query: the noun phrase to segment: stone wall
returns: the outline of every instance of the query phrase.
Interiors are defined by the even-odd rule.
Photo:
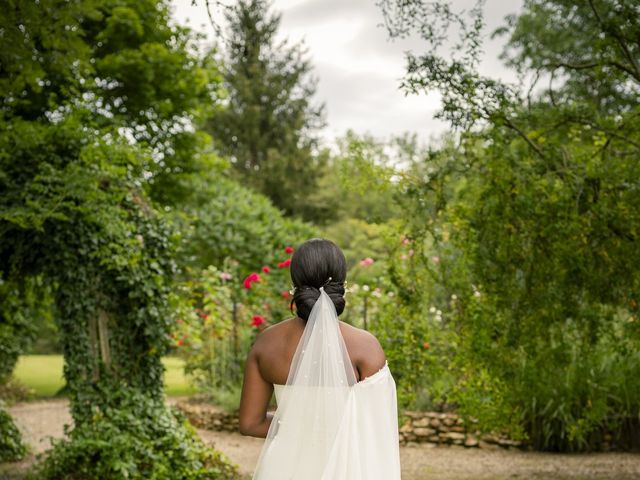
[[[407,419],[399,428],[401,444],[425,443],[434,445],[456,445],[471,448],[494,448],[521,449],[527,447],[523,443],[495,435],[489,434],[479,436],[477,431],[473,427],[473,422],[467,426],[461,417],[453,413],[425,412],[418,412],[406,411],[405,415]]]
[[[457,445],[469,448],[525,448],[523,444],[506,438],[493,435],[485,435],[480,437],[472,431],[468,431],[462,419],[458,415],[451,413],[423,412],[408,412],[405,413],[407,420],[399,429],[401,444],[410,444],[425,443],[433,445]],[[192,402],[178,402],[176,406],[196,428],[218,431],[224,431],[237,432],[239,425],[237,413],[227,413],[209,404]]]
[[[452,413],[426,412],[404,411],[404,420],[399,429],[400,443],[406,445],[425,444],[426,446],[453,445],[469,448],[500,449],[531,449],[530,445],[493,434],[479,435],[475,428],[473,419],[468,426],[459,415]],[[196,428],[218,431],[239,432],[239,422],[237,413],[228,413],[197,398],[181,402],[176,405]],[[640,421],[635,417],[624,422],[615,436],[613,432],[605,431],[594,434],[589,444],[592,451],[640,451]]]

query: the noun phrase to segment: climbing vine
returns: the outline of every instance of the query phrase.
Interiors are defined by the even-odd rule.
[[[161,358],[167,351],[173,317],[168,295],[176,272],[175,251],[178,235],[152,187],[198,168],[189,160],[206,158],[206,143],[192,128],[215,97],[220,79],[210,59],[199,57],[188,30],[170,25],[167,1],[84,1],[63,3],[44,1],[37,5],[22,1],[0,15],[2,35],[0,86],[0,191],[0,276],[18,284],[42,279],[50,290],[65,360],[64,372],[75,426],[66,439],[56,445],[37,473],[46,478],[124,478],[165,478],[168,471],[172,478],[235,478],[235,470],[221,457],[212,455],[182,421],[163,404]],[[123,454],[145,446],[145,455]]]

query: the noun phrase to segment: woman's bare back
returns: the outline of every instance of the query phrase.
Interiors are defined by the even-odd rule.
[[[264,380],[272,384],[285,384],[287,379],[294,354],[304,330],[305,323],[299,316],[281,322],[264,330],[256,341],[254,347],[257,357],[259,372]],[[339,322],[340,329],[358,382],[375,373],[385,365],[385,355],[376,337],[369,332],[352,326],[343,322]]]
[[[280,322],[266,329],[259,335],[247,357],[240,407],[240,432],[246,435],[265,437],[269,428],[272,416],[266,413],[275,384],[286,384],[294,354],[304,330],[305,321],[297,317]],[[368,332],[339,321],[340,330],[355,372],[356,379],[360,381],[374,374],[384,367],[386,360],[383,350],[375,336]]]

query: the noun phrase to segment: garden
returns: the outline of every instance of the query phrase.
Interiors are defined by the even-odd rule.
[[[442,105],[436,115],[448,130],[425,145],[413,131],[386,139],[348,129],[331,146],[319,135],[326,122],[311,59],[300,44],[278,41],[281,18],[273,4],[260,0],[205,3],[215,38],[208,44],[197,31],[173,21],[171,3],[164,0],[11,1],[0,13],[0,479],[248,479],[262,443],[234,432],[246,355],[262,330],[294,315],[289,269],[295,248],[310,237],[330,238],[344,251],[348,264],[345,322],[377,335],[397,384],[403,475],[406,479],[595,478],[638,478],[640,471],[640,93],[640,7],[634,1],[600,0],[581,2],[528,0],[491,35],[506,42],[499,58],[519,76],[516,84],[485,75],[479,64],[486,38],[484,1],[465,11],[449,1],[385,0],[376,1],[388,39],[419,38],[418,47],[405,53],[405,74],[398,87],[410,97],[437,91]],[[42,427],[46,416],[56,425]]]

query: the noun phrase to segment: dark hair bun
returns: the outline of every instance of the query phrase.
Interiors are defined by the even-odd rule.
[[[291,277],[295,290],[292,302],[296,305],[297,315],[303,319],[307,320],[313,307],[320,295],[319,287],[323,287],[333,302],[338,316],[344,311],[345,305],[344,295],[345,291],[344,284],[346,277],[347,264],[344,255],[337,245],[326,239],[315,238],[305,242],[297,247],[292,257],[290,268]]]
[[[312,286],[303,286],[301,287],[296,287],[292,302],[296,304],[297,315],[307,321],[313,307],[320,296],[320,289]],[[324,290],[330,298],[335,306],[337,315],[340,315],[344,310],[346,303],[344,298],[345,290],[343,283],[333,282],[329,282],[324,286]]]

